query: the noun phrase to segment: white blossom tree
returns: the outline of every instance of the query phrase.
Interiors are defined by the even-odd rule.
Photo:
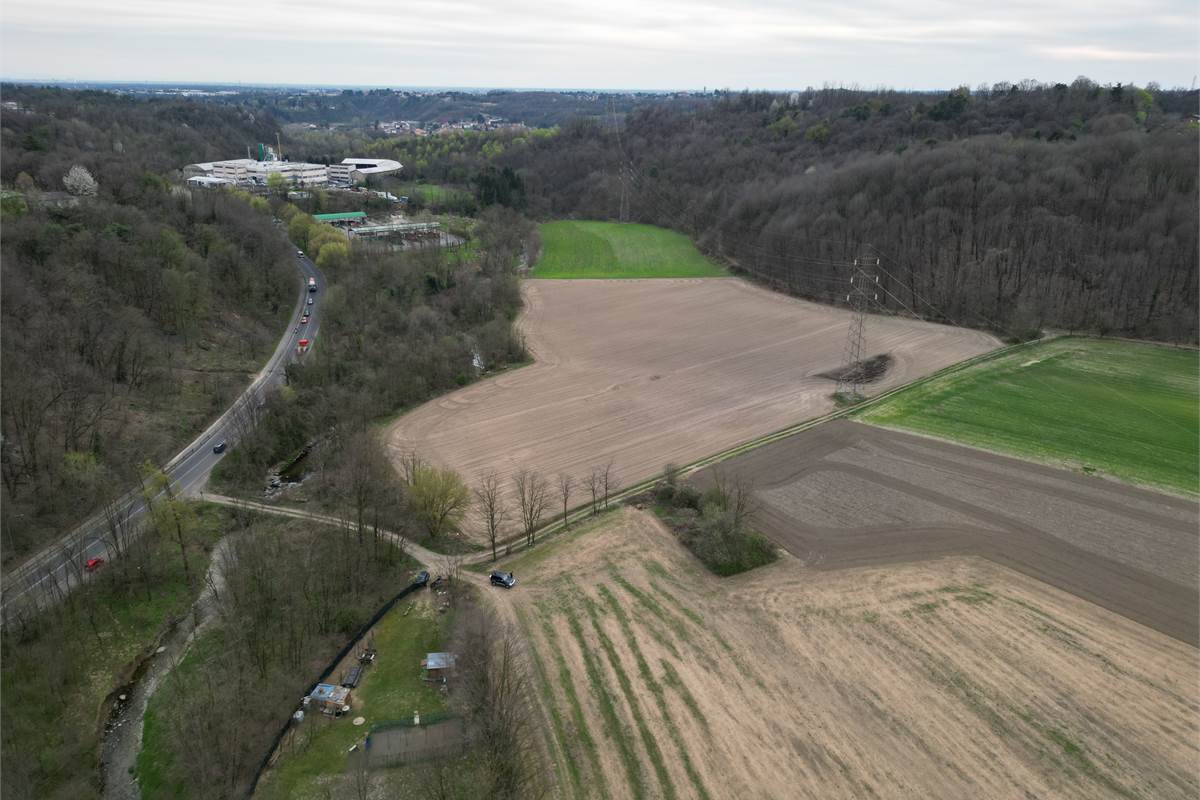
[[[97,194],[98,186],[96,181],[87,169],[79,165],[73,165],[63,179],[63,183],[71,194],[78,196],[93,196]]]

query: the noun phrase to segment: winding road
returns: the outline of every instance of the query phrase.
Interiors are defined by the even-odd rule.
[[[325,277],[310,259],[297,251],[294,259],[301,276],[298,297],[287,327],[270,359],[248,387],[223,414],[163,467],[174,493],[193,497],[202,490],[215,466],[225,455],[214,451],[223,441],[232,447],[262,401],[266,390],[285,382],[287,366],[299,357],[298,344],[302,338],[315,342],[320,326],[320,300],[326,286]],[[83,568],[87,560],[95,557],[112,558],[109,517],[101,510],[59,540],[4,576],[0,597],[0,613],[5,618],[30,606],[37,608],[78,584],[87,574]],[[146,513],[146,504],[141,492],[135,489],[120,498],[111,509],[111,516],[121,520],[127,530],[136,530]],[[318,290],[311,294],[306,287],[309,278],[316,279]],[[298,323],[305,308],[312,312],[306,325]],[[310,296],[315,302],[308,306]]]

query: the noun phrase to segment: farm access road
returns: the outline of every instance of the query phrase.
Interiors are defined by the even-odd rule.
[[[826,570],[923,560],[952,555],[977,555],[1061,589],[1193,646],[1200,645],[1200,510],[1196,501],[1020,460],[938,440],[843,420],[834,420],[724,461],[718,469],[750,480],[761,503],[756,527],[810,567]],[[695,474],[701,484],[711,479],[712,467]]]

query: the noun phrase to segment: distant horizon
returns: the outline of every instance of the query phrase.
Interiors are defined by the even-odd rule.
[[[1003,83],[1017,84],[1021,81],[1001,80],[973,85],[962,83],[926,87],[825,83],[814,85],[773,88],[758,86],[715,86],[656,88],[579,86],[423,85],[388,84],[243,82],[186,80],[39,78],[0,76],[0,83],[25,86],[146,87],[176,88],[261,90],[381,90],[423,92],[461,92],[465,93],[518,92],[624,94],[650,94],[657,95],[679,93],[711,94],[717,92],[756,92],[779,93],[832,89],[872,92],[906,92],[917,93],[946,92],[965,86],[974,91],[982,84],[988,88]],[[1162,90],[1196,91],[1195,78],[1191,85],[1171,84],[1152,80],[1140,84],[1133,81],[1098,81],[1082,73],[1068,81],[1054,81],[1028,77],[1020,80],[1033,80],[1042,85],[1068,84],[1082,77],[1104,87],[1117,84],[1140,86],[1157,83]]]

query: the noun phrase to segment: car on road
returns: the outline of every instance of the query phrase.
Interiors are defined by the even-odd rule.
[[[105,559],[101,557],[88,558],[85,564],[85,570],[88,572],[95,572],[105,563]]]
[[[297,254],[299,257],[303,257],[304,256],[304,252],[301,250],[297,250]]]
[[[422,570],[414,578],[413,584],[418,587],[424,587],[429,583],[430,576],[428,571]]]
[[[507,588],[512,588],[517,582],[513,573],[509,572],[493,571],[490,576],[490,581],[491,585]]]
[[[213,452],[217,454],[223,453],[227,448],[227,441],[222,441],[213,447]]]
[[[307,313],[306,314],[302,316],[300,320],[300,324],[303,325],[307,324],[309,320],[309,317]]]
[[[309,296],[307,303],[310,306],[314,304],[314,298],[310,297]]]

